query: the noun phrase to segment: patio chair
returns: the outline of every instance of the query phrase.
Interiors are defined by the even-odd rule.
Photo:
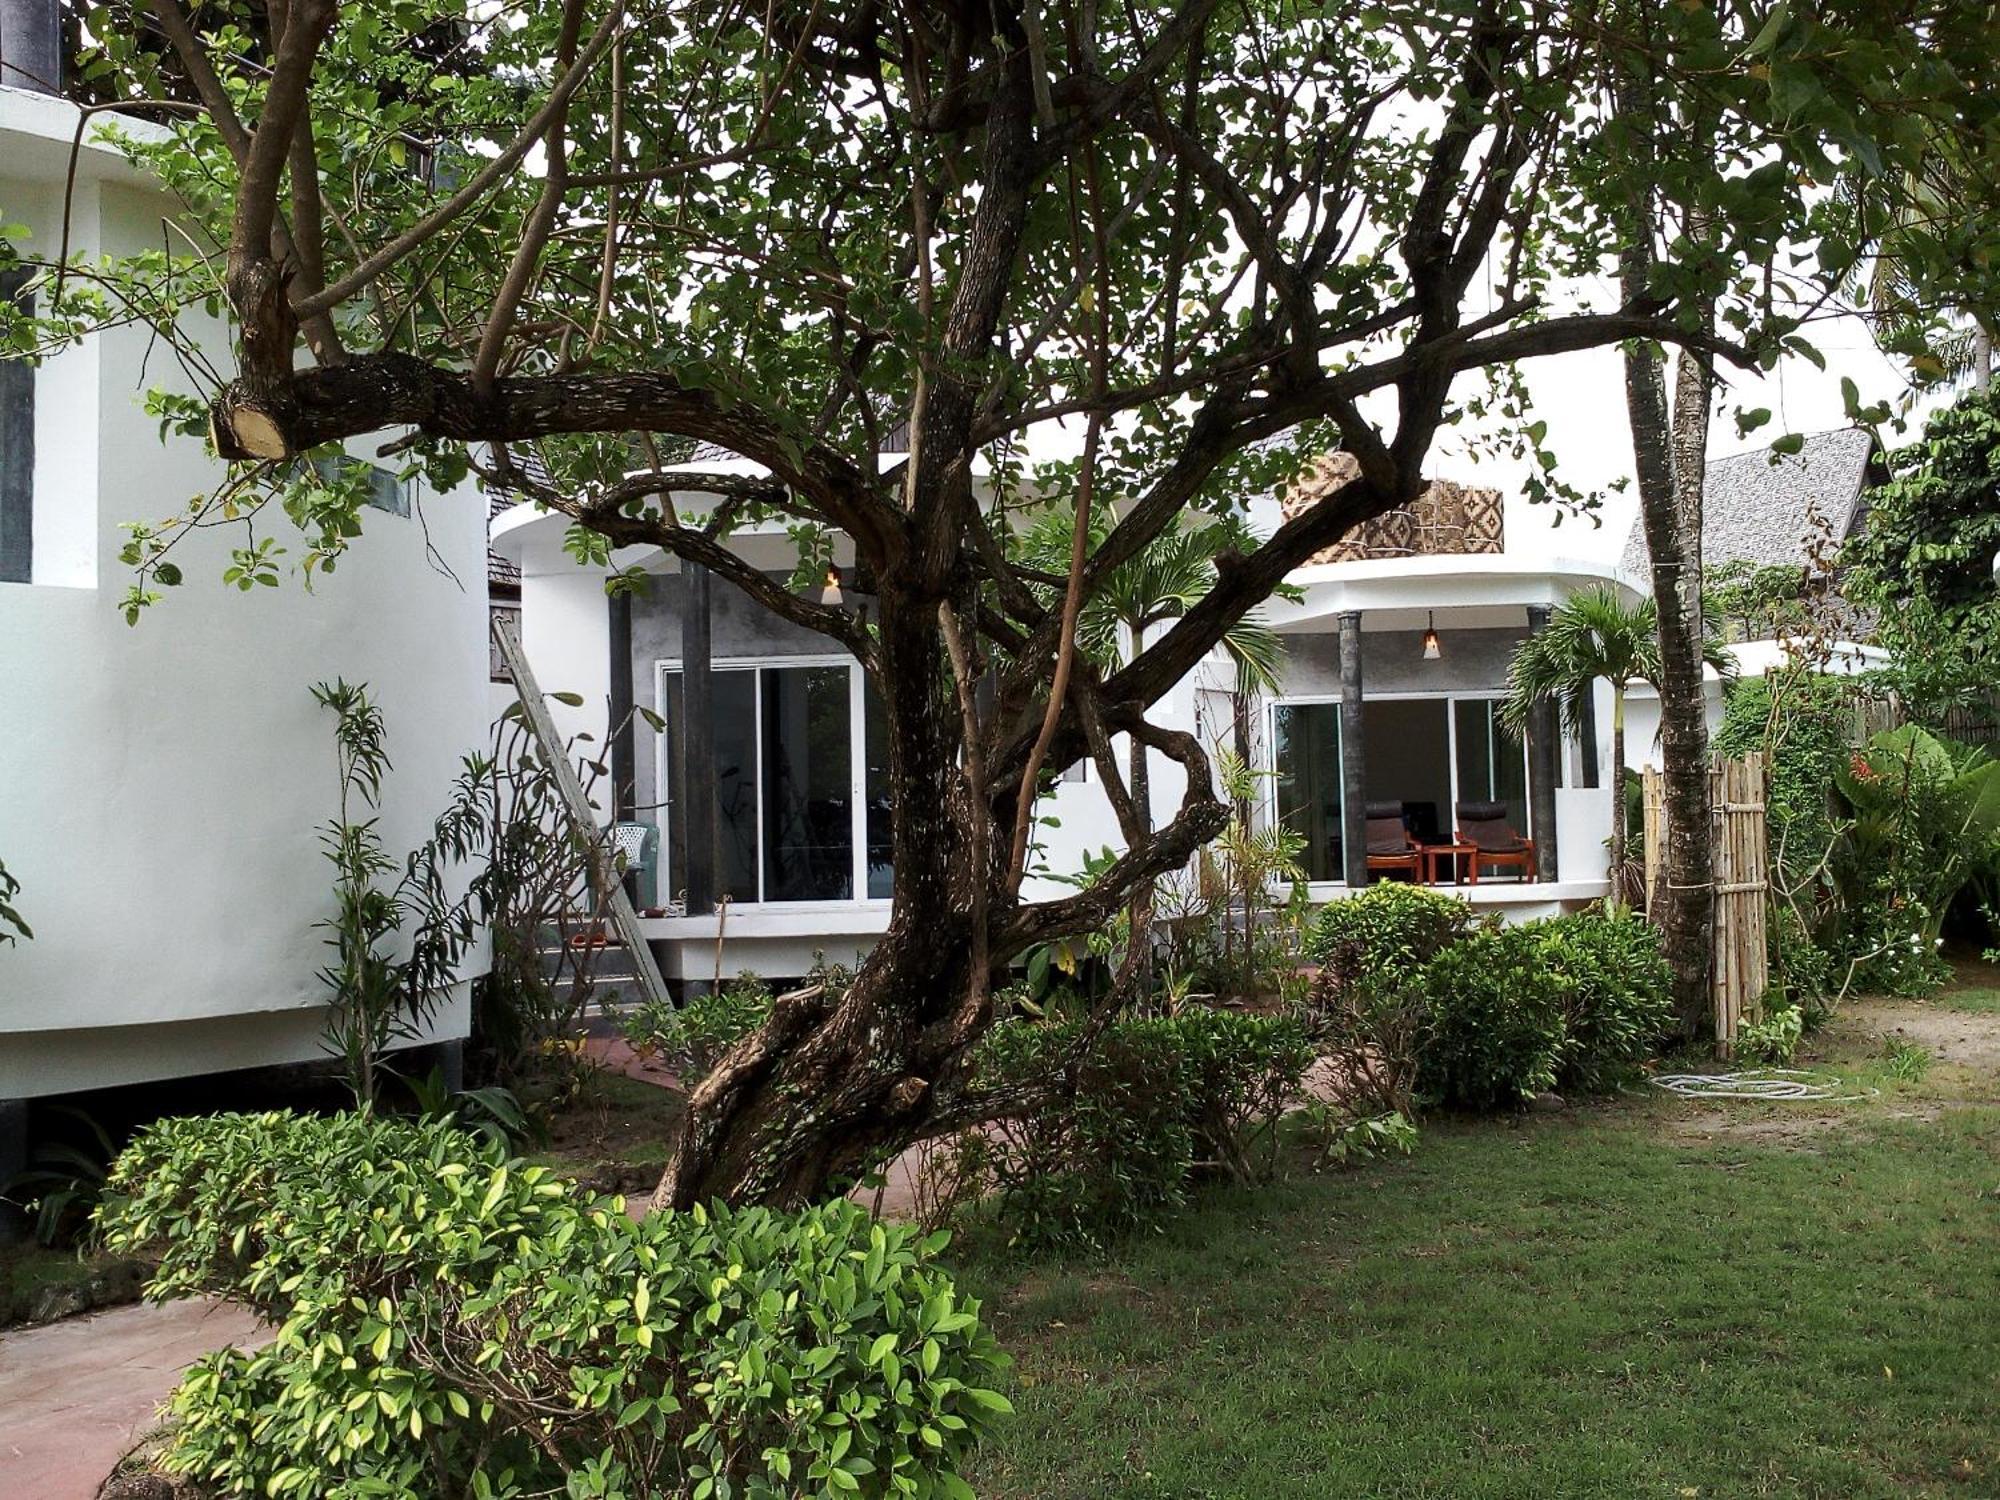
[[[1366,805],[1366,870],[1371,877],[1378,873],[1406,872],[1412,882],[1420,881],[1422,873],[1423,851],[1411,838],[1404,817],[1403,804],[1392,802],[1371,802]]]
[[[1457,842],[1475,851],[1469,856],[1473,881],[1477,881],[1481,867],[1514,870],[1522,882],[1537,880],[1536,850],[1533,840],[1520,834],[1509,822],[1506,803],[1462,801],[1456,804]]]

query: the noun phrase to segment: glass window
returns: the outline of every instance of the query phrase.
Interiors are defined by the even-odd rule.
[[[865,777],[866,894],[869,899],[882,900],[892,897],[893,823],[889,758],[889,740],[885,710],[872,683],[864,683]]]
[[[1344,878],[1341,841],[1342,779],[1341,775],[1339,704],[1277,704],[1273,711],[1273,734],[1276,805],[1279,819],[1306,839],[1301,861],[1311,881],[1336,881]]]
[[[765,900],[844,900],[852,896],[854,837],[850,780],[852,728],[848,669],[841,667],[761,670],[761,766]]]
[[[35,451],[35,367],[28,359],[0,359],[0,582],[30,582],[32,578],[32,541]],[[10,298],[22,313],[33,314],[33,299],[23,289],[32,272],[24,267],[0,273],[0,298]]]
[[[1458,699],[1453,703],[1459,801],[1485,801],[1505,804],[1510,824],[1524,835],[1528,830],[1527,764],[1524,741],[1507,729],[1499,714],[1500,699]]]
[[[849,899],[853,895],[855,823],[851,773],[855,751],[850,692],[851,669],[842,665],[793,667],[716,667],[712,673],[718,895],[739,902]],[[678,670],[665,672],[668,888],[678,898],[685,894],[687,849],[684,789],[687,785],[684,677]],[[880,775],[886,894],[887,770]],[[870,810],[871,865],[875,824]]]

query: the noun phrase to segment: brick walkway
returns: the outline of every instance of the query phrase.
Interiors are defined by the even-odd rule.
[[[171,1391],[184,1367],[218,1347],[256,1342],[263,1336],[255,1319],[245,1310],[207,1301],[190,1300],[160,1305],[134,1305],[0,1336],[0,1495],[25,1500],[91,1500],[118,1460],[154,1425],[156,1409]]]

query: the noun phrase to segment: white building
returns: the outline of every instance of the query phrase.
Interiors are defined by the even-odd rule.
[[[223,472],[198,442],[162,439],[141,403],[149,386],[189,388],[171,354],[140,325],[103,332],[39,365],[0,366],[0,831],[0,859],[22,885],[17,902],[35,937],[0,951],[0,1149],[34,1097],[322,1057],[324,934],[314,928],[333,908],[317,832],[337,807],[331,716],[309,693],[322,679],[369,683],[388,723],[393,766],[380,816],[387,847],[399,854],[424,840],[464,753],[483,748],[489,719],[483,503],[473,494],[439,498],[389,482],[351,554],[309,593],[297,576],[239,593],[220,577],[240,531],[191,535],[173,553],[186,579],[131,628],[119,609],[131,572],[119,561],[123,522],[172,516]],[[53,258],[60,243],[75,107],[55,96],[0,87],[0,215],[28,228],[27,255]],[[113,148],[88,142],[79,157],[68,225],[73,252],[92,258],[158,247],[175,205]],[[436,1017],[435,1038],[466,1035],[468,980]],[[210,345],[218,368],[230,365],[227,330],[216,325]],[[283,519],[258,528],[301,554]]]

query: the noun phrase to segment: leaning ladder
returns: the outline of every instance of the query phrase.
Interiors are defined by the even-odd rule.
[[[592,807],[527,660],[515,619],[508,612],[495,613],[490,627],[539,750],[552,769],[567,810],[592,889],[610,910],[612,925],[629,953],[635,974],[648,1002],[667,1002],[667,989],[618,872],[613,868]]]

